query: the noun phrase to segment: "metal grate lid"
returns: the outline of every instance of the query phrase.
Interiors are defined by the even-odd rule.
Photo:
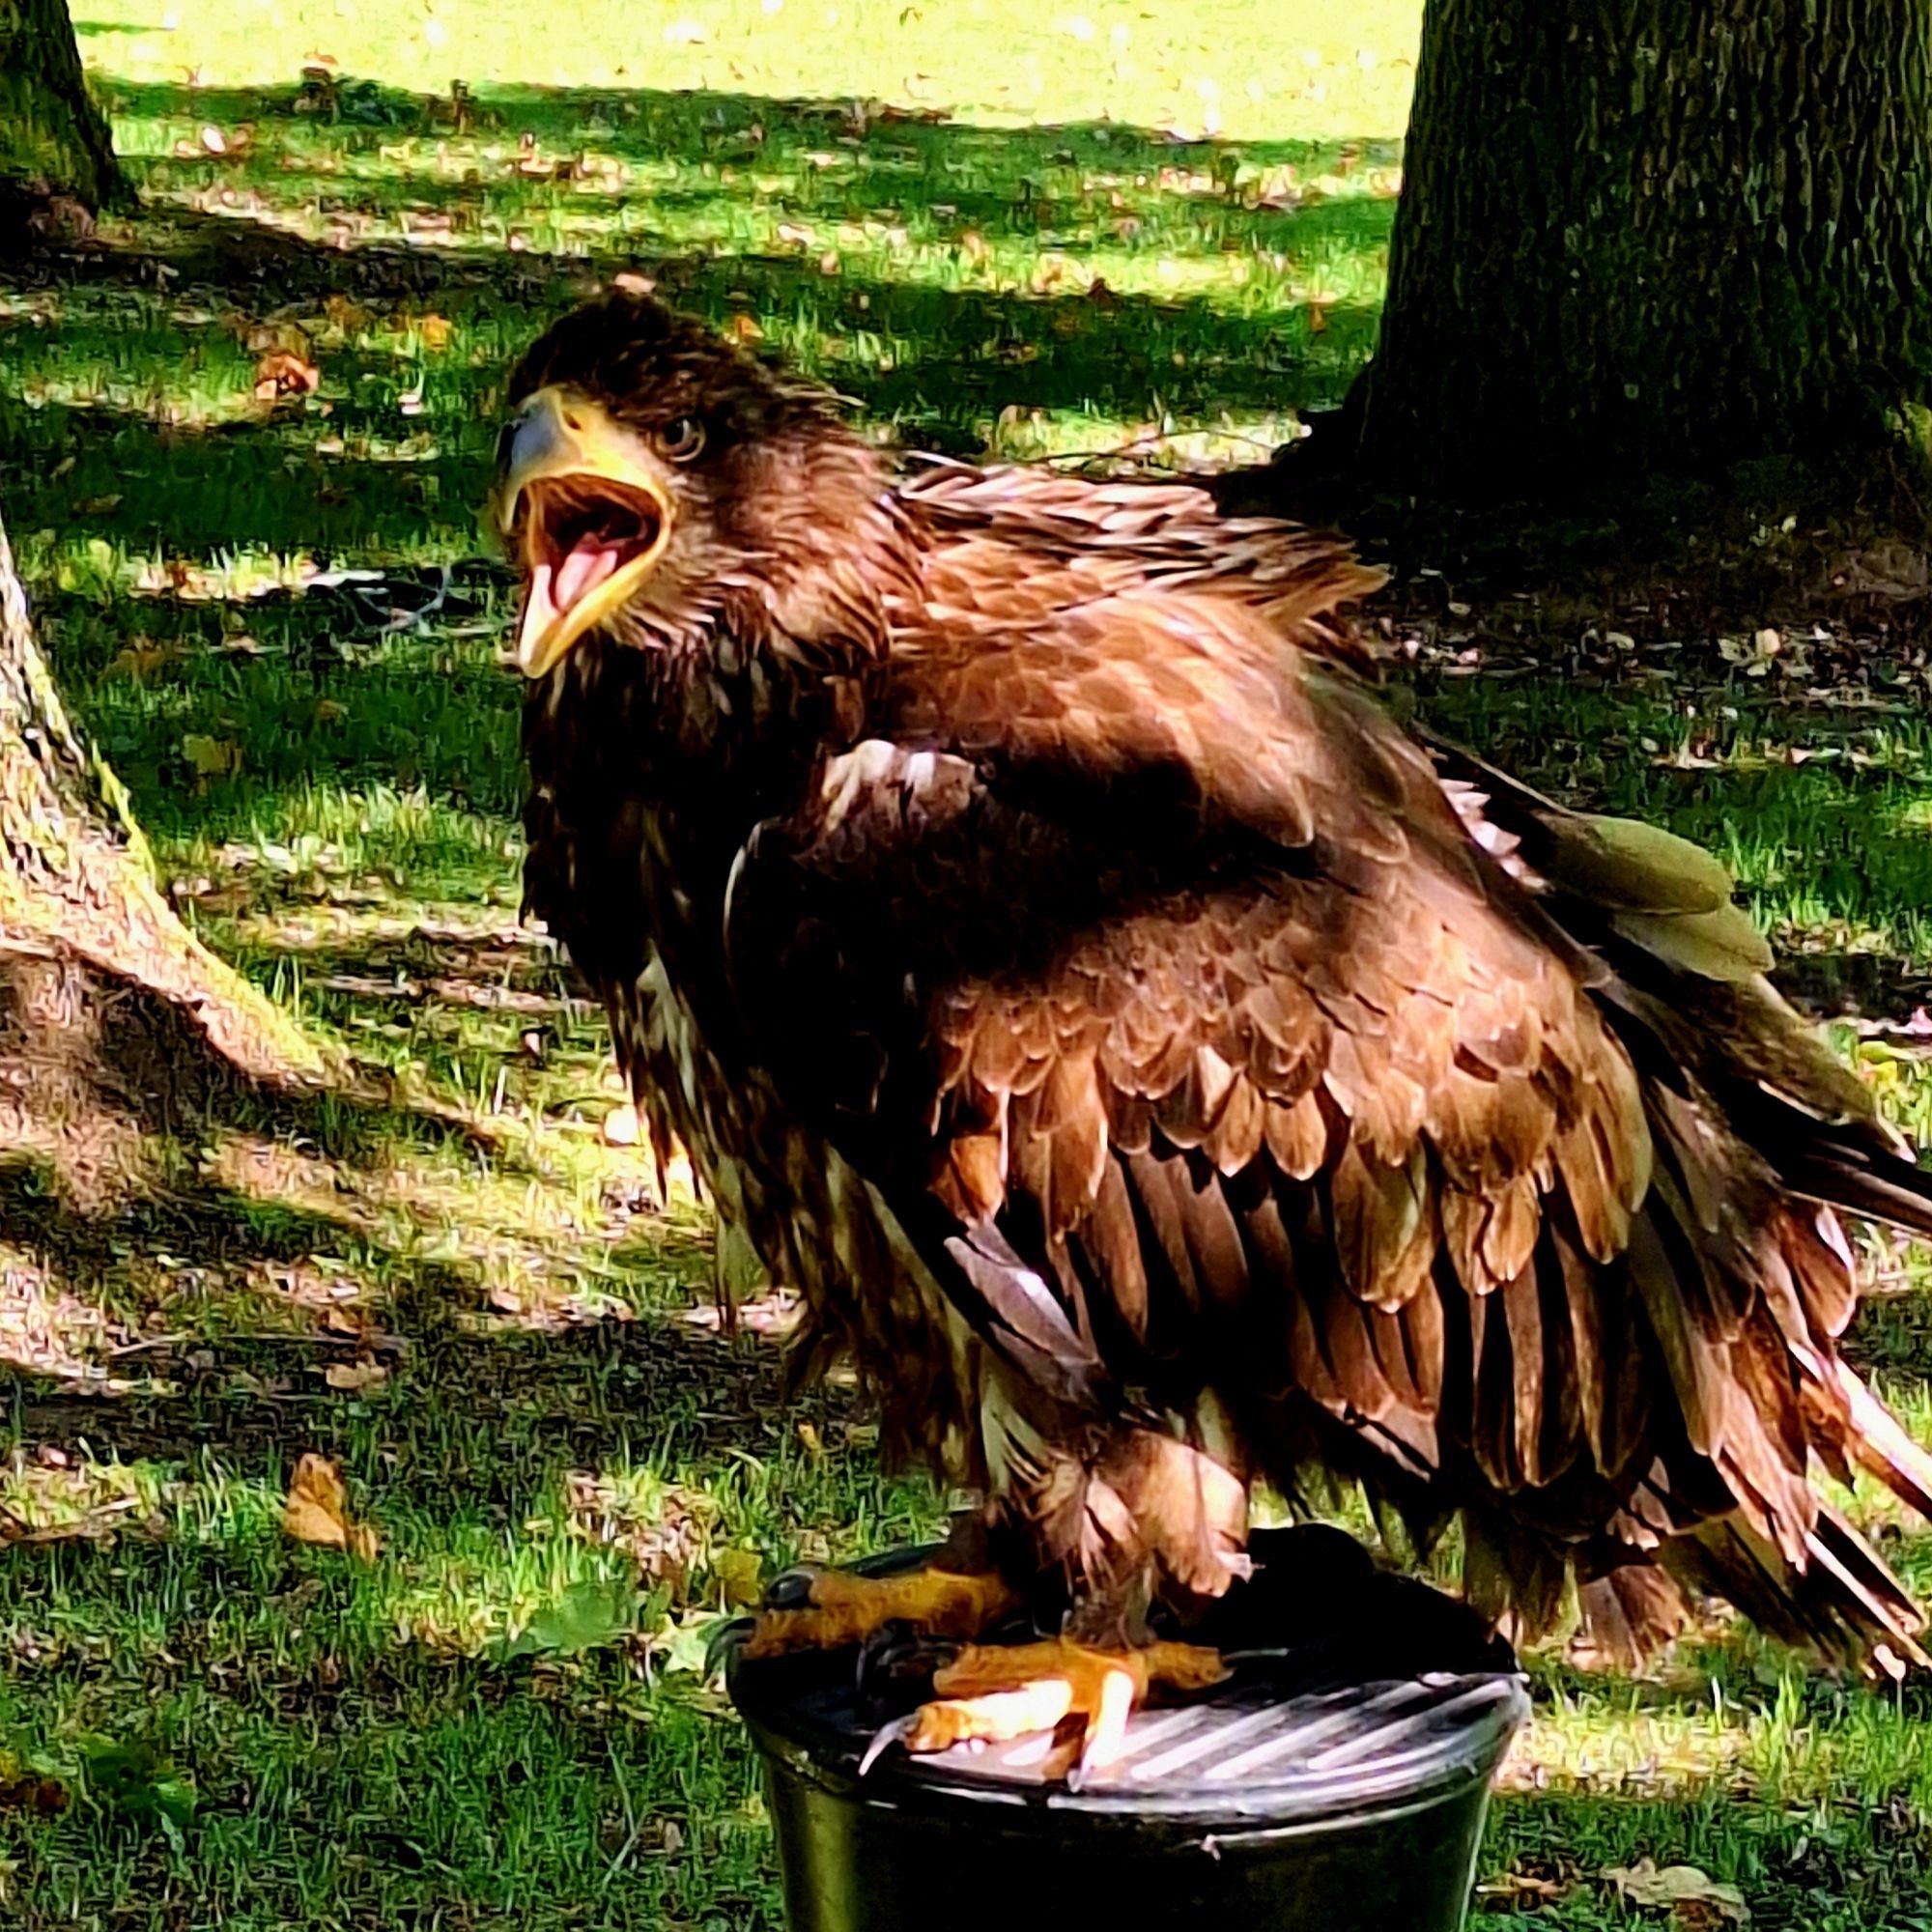
[[[1360,1568],[1338,1578],[1322,1569],[1334,1552],[1325,1543],[1312,1565],[1286,1540],[1268,1551],[1274,1589],[1232,1606],[1216,1630],[1234,1668],[1230,1680],[1187,1703],[1135,1713],[1120,1756],[1089,1773],[1077,1793],[1045,1776],[1053,1740],[1039,1736],[914,1758],[894,1750],[866,1773],[865,1791],[886,1803],[945,1798],[1178,1818],[1208,1824],[1293,1824],[1408,1802],[1491,1777],[1529,1704],[1513,1657],[1461,1605],[1419,1583]],[[848,1654],[732,1667],[733,1698],[770,1745],[781,1743],[823,1775],[854,1778],[881,1718]]]

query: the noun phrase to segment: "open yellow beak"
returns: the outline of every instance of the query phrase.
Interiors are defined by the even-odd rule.
[[[672,494],[653,454],[594,403],[569,389],[552,387],[532,394],[503,436],[492,515],[507,546],[525,571],[526,596],[512,659],[521,672],[531,680],[545,676],[584,635],[625,603],[659,562],[670,539],[674,515]]]

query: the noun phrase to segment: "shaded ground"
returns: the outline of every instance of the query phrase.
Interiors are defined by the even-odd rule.
[[[402,27],[368,21],[369,48],[287,46],[279,84],[229,85],[255,16],[213,5],[176,38],[217,85],[185,85],[160,25],[130,4],[83,43],[139,78],[106,83],[151,211],[86,250],[0,267],[0,489],[63,687],[128,783],[182,909],[210,943],[367,1075],[361,1093],[297,1103],[228,1090],[150,1129],[150,1185],[84,1204],[25,1151],[0,1161],[0,1358],[9,1368],[0,1528],[0,1913],[22,1927],[776,1927],[770,1845],[743,1740],[700,1674],[704,1626],[794,1555],[851,1555],[929,1528],[941,1499],[877,1469],[866,1415],[840,1388],[779,1408],[776,1306],[731,1336],[711,1316],[704,1217],[601,1130],[613,1105],[601,1026],[543,943],[517,929],[515,689],[491,661],[509,595],[474,523],[507,358],[593,275],[631,271],[836,381],[882,429],[962,452],[1109,451],[1155,466],[1266,455],[1301,410],[1336,403],[1371,342],[1398,158],[1376,77],[1408,51],[1383,9],[1346,45],[1320,10],[1236,6],[1225,44],[1285,47],[1279,123],[1251,105],[1239,144],[1182,142],[1153,118],[1106,122],[1043,53],[1046,128],[942,118],[918,87],[898,106],[770,98],[758,23],[716,21],[707,91],[669,79],[416,97],[359,81]],[[1408,570],[1380,604],[1403,702],[1567,799],[1655,816],[1728,854],[1801,998],[1829,1014],[1900,1122],[1931,1136],[1926,575],[1923,555],[1774,513],[1727,534],[1719,554],[1632,579],[1616,530],[1520,579],[1492,561]],[[1486,1846],[1477,1924],[1626,1925],[1606,1867],[1689,1861],[1744,1890],[1756,1925],[1844,1932],[1932,1925],[1932,1765],[1919,1689],[1892,1700],[1817,1680],[1739,1632],[1716,1628],[1650,1682],[1605,1687],[1539,1661],[1537,1716]],[[1932,1425],[1932,1335],[1917,1260],[1873,1245],[1880,1297],[1857,1336],[1918,1428]],[[335,1459],[380,1548],[371,1562],[287,1539],[281,1498],[304,1452]],[[622,29],[683,76],[677,14],[639,7]],[[895,24],[865,7],[851,57],[870,74]],[[1121,99],[1207,99],[1182,65]],[[1908,1572],[1932,1581],[1932,1550],[1903,1522],[1887,1531]],[[106,1776],[99,1739],[152,1751],[140,1776]],[[44,1769],[73,1803],[43,1817],[19,1769]],[[142,1795],[177,1782],[194,1795],[179,1817]],[[991,9],[1025,49],[1048,29]],[[948,71],[930,37],[903,64]],[[1219,98],[1248,99],[1229,53]]]

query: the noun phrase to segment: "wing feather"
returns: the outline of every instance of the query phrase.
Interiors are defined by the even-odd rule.
[[[1293,1489],[1311,1452],[1422,1521],[1461,1505],[1485,1592],[1533,1627],[1553,1611],[1568,1553],[1588,1554],[1598,1616],[1615,1646],[1669,1625],[1674,1597],[1634,1577],[1658,1559],[1690,1581],[1727,1577],[1772,1621],[1832,1636],[1917,1628],[1818,1512],[1813,1458],[1875,1464],[1910,1495],[1931,1481],[1841,1381],[1830,1348],[1853,1302],[1843,1255],[1779,1173],[1868,1172],[1867,1196],[1898,1184],[1858,1126],[1822,1152],[1793,1127],[1782,1156],[1745,1145],[1721,1066],[1590,947],[1631,949],[1633,923],[1719,918],[1715,871],[1671,887],[1653,841],[1602,832],[1535,840],[1491,825],[1343,674],[1315,665],[1251,606],[1185,580],[1119,571],[1105,542],[1154,510],[1117,502],[1099,531],[1051,490],[1021,515],[1047,556],[1038,584],[974,585],[962,553],[933,594],[960,622],[909,634],[870,708],[871,739],[831,762],[815,804],[766,830],[733,897],[732,974],[764,1053],[801,1108],[856,1087],[841,1062],[861,1034],[882,1060],[870,1108],[832,1122],[838,1144],[917,1225],[925,1200],[956,1224],[941,1241],[990,1342],[1029,1375],[1143,1433],[1116,1389],[1181,1417],[1215,1403],[1232,1417],[1233,1456]],[[1159,1479],[1167,1575],[1218,1575],[1220,1537],[1184,1505],[1192,1476]],[[1843,1090],[1791,1051],[1749,1062],[1776,1123]],[[1521,854],[1532,849],[1618,896],[1594,926]],[[1115,1548],[1138,1480],[1120,1460],[1082,1508]],[[944,473],[919,493],[932,515],[972,522],[983,485]],[[1753,1023],[1733,950],[1721,984],[1732,1030]],[[1682,947],[1656,951],[1654,976],[1697,970]],[[1790,1582],[1815,1561],[1833,1585]]]

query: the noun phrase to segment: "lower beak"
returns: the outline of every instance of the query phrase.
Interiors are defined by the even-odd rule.
[[[670,493],[646,449],[595,404],[566,389],[545,388],[529,398],[504,435],[493,505],[494,521],[525,570],[526,594],[512,659],[526,678],[542,678],[585,636],[630,598],[657,565],[670,540],[674,511]],[[637,543],[607,541],[590,532],[560,555],[550,546],[547,512],[558,498],[580,506],[601,495],[635,505],[642,536]]]

